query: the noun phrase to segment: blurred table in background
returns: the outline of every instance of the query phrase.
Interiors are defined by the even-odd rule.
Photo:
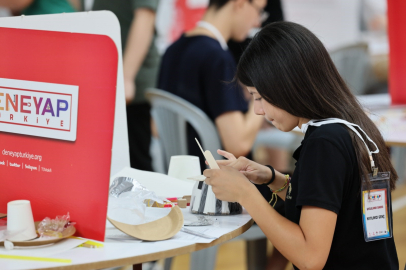
[[[377,94],[373,95],[356,96],[360,102],[367,110],[370,117],[381,132],[387,146],[391,147],[391,156],[393,164],[399,176],[399,183],[403,185],[406,181],[406,169],[405,171],[406,163],[406,105],[400,105],[392,106],[389,94]]]

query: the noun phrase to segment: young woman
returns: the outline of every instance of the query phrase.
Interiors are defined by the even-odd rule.
[[[233,202],[239,202],[249,213],[275,247],[299,269],[399,269],[395,245],[393,238],[366,242],[364,236],[361,208],[361,183],[363,176],[370,185],[371,163],[367,147],[376,154],[371,155],[380,172],[390,172],[390,189],[394,189],[397,175],[392,165],[382,137],[377,128],[365,113],[340,76],[321,42],[309,30],[295,23],[279,22],[267,25],[255,37],[245,51],[239,63],[236,77],[248,90],[254,99],[255,113],[263,116],[280,130],[288,132],[297,126],[305,133],[304,140],[293,156],[297,160],[295,171],[291,178],[276,171],[271,167],[261,165],[242,157],[237,159],[229,153],[219,150],[228,160],[219,162],[221,170],[205,170],[206,183],[212,185],[213,191],[218,199]],[[285,200],[286,218],[279,215],[261,195],[251,182],[258,184],[267,184],[272,191],[279,191],[278,196]],[[314,126],[314,120],[322,120],[328,118],[340,119],[359,126],[362,139],[345,124],[324,122],[321,126]],[[360,129],[364,131],[374,143],[368,140]],[[380,151],[375,151],[375,144]]]

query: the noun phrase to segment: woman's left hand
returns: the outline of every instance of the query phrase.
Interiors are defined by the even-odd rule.
[[[212,186],[212,189],[217,199],[230,202],[236,202],[241,203],[242,198],[246,197],[250,190],[255,187],[243,174],[236,169],[228,166],[219,165],[220,169],[206,169],[203,173],[206,178],[205,183]]]

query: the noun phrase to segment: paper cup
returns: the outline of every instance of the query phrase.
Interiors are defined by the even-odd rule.
[[[168,172],[168,176],[169,176],[180,179],[181,180],[185,180],[189,182],[194,180],[189,180],[186,178],[201,175],[201,170],[200,166],[199,157],[195,156],[185,155],[179,155],[177,156],[172,156],[170,162]]]
[[[37,237],[30,201],[26,200],[18,200],[12,201],[7,203],[7,231],[11,237],[7,240],[14,241],[23,241],[33,239]]]

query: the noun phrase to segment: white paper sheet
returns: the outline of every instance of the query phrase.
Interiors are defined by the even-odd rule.
[[[26,256],[43,257],[47,257],[63,252],[67,251],[74,248],[89,240],[87,239],[83,239],[67,238],[56,243],[52,245],[48,245],[44,247],[29,247],[23,248],[25,247],[19,247],[12,250],[7,250],[3,247],[0,247],[0,255],[11,255]]]
[[[184,242],[197,243],[209,243],[215,240],[216,239],[211,239],[199,237],[189,233],[187,233],[180,231],[175,236],[170,239],[170,241]],[[195,231],[198,231],[202,228],[194,228]],[[206,230],[202,230],[202,233],[205,233]]]
[[[205,234],[209,236],[218,238],[225,234],[233,231],[238,228],[247,223],[247,218],[250,215],[244,210],[242,214],[237,215],[217,216],[204,216],[213,219],[213,225],[203,226],[187,226],[186,228],[190,230]],[[210,239],[204,238],[180,231],[175,236],[170,239],[165,241],[185,242],[198,243],[210,243],[216,239]],[[185,220],[191,220],[189,221],[197,220],[197,215],[190,213],[190,207],[186,207],[188,208],[182,209],[182,212]]]

